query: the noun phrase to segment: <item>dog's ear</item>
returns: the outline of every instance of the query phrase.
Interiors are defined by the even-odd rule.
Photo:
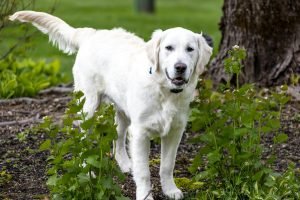
[[[159,67],[159,50],[160,42],[163,31],[159,29],[157,30],[155,30],[152,35],[151,40],[147,42],[146,47],[146,51],[149,59],[152,63],[153,65],[153,69],[154,71],[158,71]]]
[[[212,49],[214,44],[213,43],[213,39],[208,35],[204,33],[202,35],[206,41],[208,45],[209,45]]]
[[[209,43],[206,39],[207,35],[205,36],[202,35],[202,32],[201,34],[197,34],[198,44],[199,54],[197,63],[196,68],[198,74],[202,74],[204,72],[206,64],[208,63],[212,54],[212,48],[209,44]],[[211,39],[211,44],[212,44],[212,40]],[[208,38],[212,39],[210,37]]]

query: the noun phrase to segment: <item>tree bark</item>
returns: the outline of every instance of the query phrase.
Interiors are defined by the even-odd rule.
[[[135,7],[138,12],[150,13],[154,13],[155,11],[155,0],[135,0]]]
[[[240,83],[256,83],[261,86],[268,86],[277,85],[285,83],[289,83],[291,74],[300,74],[300,0],[224,0],[223,11],[223,16],[220,23],[220,29],[222,33],[221,42],[219,48],[219,52],[215,59],[211,62],[209,72],[216,84],[229,81],[234,82],[235,77],[230,76],[224,72],[223,61],[227,55],[227,51],[234,45],[238,45],[247,49],[247,57],[243,64],[244,66],[240,79]]]

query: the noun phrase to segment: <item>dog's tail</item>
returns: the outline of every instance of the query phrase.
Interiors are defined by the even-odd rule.
[[[42,32],[49,35],[49,40],[56,46],[61,50],[66,53],[71,54],[75,53],[78,49],[81,43],[87,38],[96,32],[96,30],[91,28],[74,28],[69,25],[65,22],[57,17],[51,15],[46,13],[41,12],[29,11],[19,11],[10,16],[9,18],[11,21],[18,20],[22,22],[30,22]]]

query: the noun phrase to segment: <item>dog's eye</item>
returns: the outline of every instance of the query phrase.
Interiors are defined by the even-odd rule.
[[[169,45],[165,47],[168,51],[171,51],[175,49],[170,45]]]
[[[186,49],[189,53],[190,52],[194,51],[194,48],[190,47],[186,47],[188,48]]]

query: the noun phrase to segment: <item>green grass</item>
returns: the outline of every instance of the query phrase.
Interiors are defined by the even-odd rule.
[[[140,14],[134,11],[134,5],[132,0],[87,0],[83,1],[79,0],[65,0],[57,2],[56,8],[54,14],[62,19],[74,27],[91,27],[101,29],[110,29],[116,27],[123,27],[148,41],[154,29],[165,29],[180,26],[191,30],[195,32],[200,32],[202,31],[211,35],[215,42],[215,47],[217,47],[220,39],[220,33],[218,30],[218,23],[222,13],[221,8],[223,0],[215,0],[211,1],[205,0],[156,0],[156,13],[152,15],[146,14]],[[36,33],[32,42],[32,48],[28,50],[27,55],[34,58],[60,59],[62,64],[62,69],[70,75],[75,56],[69,56],[62,53],[48,43],[48,37],[40,33]],[[2,45],[7,45],[7,43],[12,42],[21,35],[14,30],[8,30],[5,32],[0,33],[0,38],[6,38],[0,44],[0,50]],[[40,0],[36,2],[35,10],[42,11],[48,11],[54,1],[52,0]],[[35,30],[34,28],[30,27],[30,30]]]

